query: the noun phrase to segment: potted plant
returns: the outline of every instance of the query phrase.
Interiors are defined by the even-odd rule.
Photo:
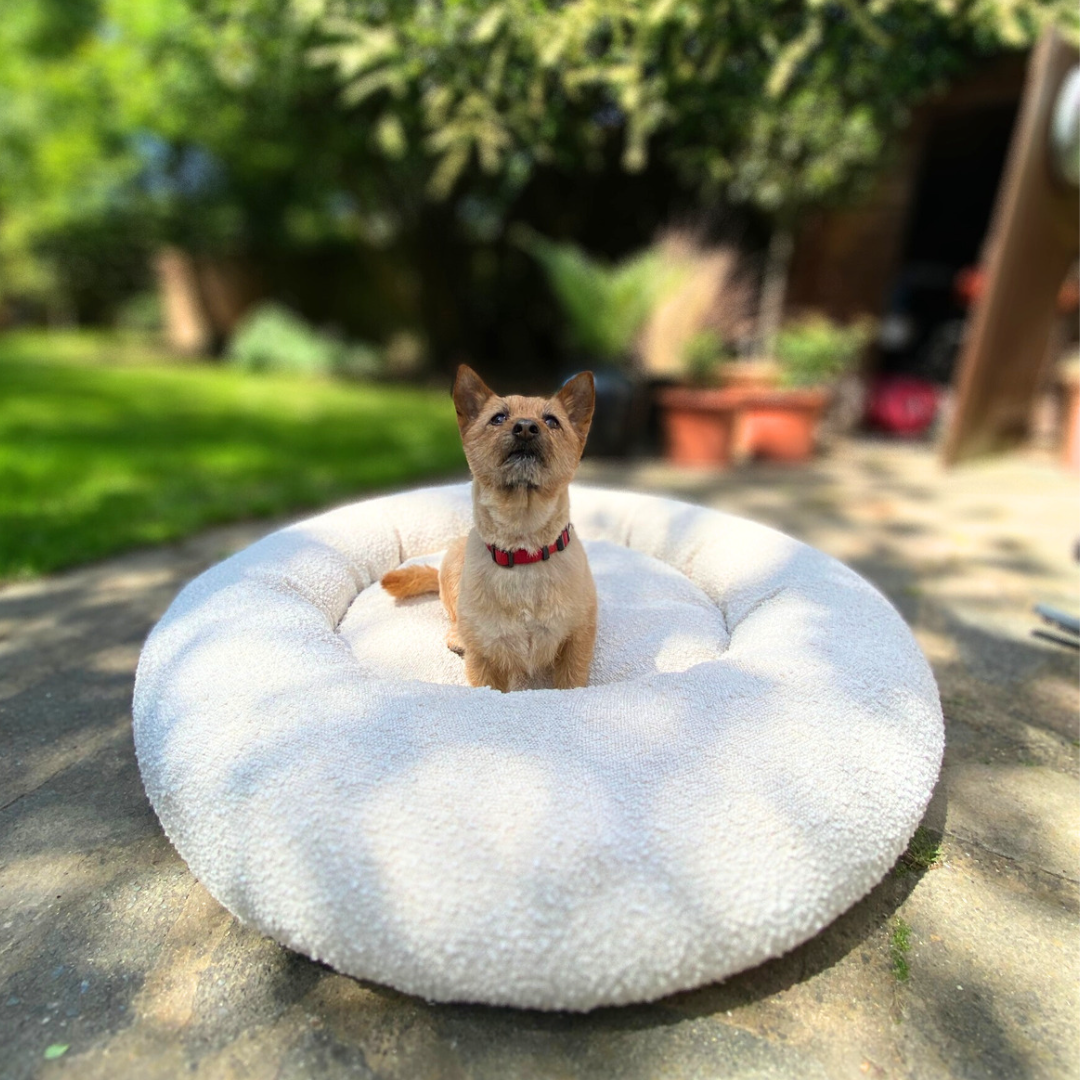
[[[593,368],[596,388],[596,407],[586,452],[599,456],[625,455],[644,424],[645,392],[634,361],[638,336],[653,310],[681,281],[684,269],[660,247],[651,247],[613,265],[588,255],[574,244],[555,242],[521,226],[514,232],[514,240],[539,262],[562,310],[572,346],[583,361],[570,375],[586,367]]]
[[[870,337],[870,328],[866,321],[843,326],[821,315],[811,315],[785,326],[776,336],[774,345],[777,379],[776,387],[748,387],[739,391],[737,446],[744,454],[784,462],[801,462],[809,459],[814,451],[818,426],[831,399],[833,386],[840,377],[853,368]]]
[[[726,466],[731,459],[736,411],[741,396],[738,391],[719,386],[720,376],[730,353],[723,339],[714,330],[701,330],[688,340],[683,351],[683,363],[687,383],[662,387],[657,394],[667,459],[675,464],[697,466]]]

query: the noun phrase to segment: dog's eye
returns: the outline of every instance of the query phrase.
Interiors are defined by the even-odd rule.
[[[501,412],[494,415],[489,422],[491,425],[498,426],[503,424],[507,418],[507,414]]]
[[[558,420],[555,416],[549,414],[544,416],[543,419],[548,428],[554,430],[560,428],[560,424]]]

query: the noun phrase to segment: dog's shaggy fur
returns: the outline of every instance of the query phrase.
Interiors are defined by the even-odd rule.
[[[592,373],[578,375],[550,398],[496,395],[469,366],[460,366],[452,391],[459,427],[473,479],[474,528],[450,544],[440,568],[407,566],[384,575],[381,585],[395,597],[404,598],[438,590],[451,624],[446,644],[463,655],[469,684],[510,691],[548,677],[557,689],[586,686],[596,637],[596,592],[584,550],[577,537],[548,559],[508,568],[495,563],[487,544],[506,551],[522,549],[534,553],[553,543],[570,521],[568,487],[580,460],[593,415],[595,395]]]

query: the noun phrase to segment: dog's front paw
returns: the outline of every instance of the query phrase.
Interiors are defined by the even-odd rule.
[[[465,653],[464,647],[453,631],[450,631],[445,638],[447,648],[460,657],[464,657]]]

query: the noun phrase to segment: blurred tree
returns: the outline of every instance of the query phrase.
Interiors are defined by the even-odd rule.
[[[564,0],[7,0],[0,24],[0,298],[35,296],[61,316],[93,294],[133,287],[152,253],[166,246],[209,258],[246,256],[269,268],[336,246],[334,267],[356,262],[361,247],[386,253],[368,288],[338,294],[378,319],[389,295],[414,308],[447,364],[457,351],[517,351],[531,313],[528,272],[504,237],[508,217],[580,232],[620,221],[622,253],[640,245],[667,209],[666,192],[739,201],[776,222],[774,253],[803,207],[854,197],[873,175],[910,104],[960,71],[973,56],[1029,44],[1048,21],[1057,20],[1075,37],[1077,15],[1070,0]],[[325,265],[304,284],[314,305],[345,277]]]
[[[867,186],[912,104],[953,77],[977,55],[1028,46],[1051,21],[1076,38],[1078,15],[1074,0],[729,0],[703,4],[690,0],[498,0],[415,3],[411,0],[293,0],[296,12],[322,29],[328,43],[312,53],[313,62],[336,68],[346,103],[363,106],[383,154],[392,161],[419,147],[426,158],[429,195],[442,200],[461,189],[487,193],[489,215],[502,213],[536,170],[548,166],[573,171],[601,167],[614,149],[625,172],[641,171],[653,155],[670,164],[691,190],[750,205],[767,214],[774,224],[763,307],[779,313],[792,225],[806,207],[853,199]]]
[[[471,168],[518,189],[537,166],[554,162],[570,168],[601,164],[603,147],[617,141],[624,170],[639,171],[654,152],[674,161],[688,182],[703,191],[720,190],[781,216],[849,194],[880,161],[884,144],[918,98],[952,78],[976,55],[1029,46],[1045,26],[1054,22],[1075,39],[1080,16],[1071,0],[735,0],[704,4],[684,0],[468,0],[419,4],[409,0],[292,0],[298,17],[320,28],[328,43],[310,53],[313,62],[335,67],[349,105],[363,104],[383,156],[394,161],[421,145],[430,165],[429,194],[443,199]]]
[[[111,124],[107,89],[101,81],[65,62],[92,31],[97,16],[95,4],[37,3],[11,4],[0,22],[0,299],[33,296],[58,300],[58,268],[43,249],[47,240],[68,229],[86,233],[88,222],[103,222],[115,208],[109,194],[117,177],[135,165],[121,150],[120,132]]]
[[[343,115],[331,77],[304,61],[313,39],[284,0],[13,0],[0,23],[0,296],[37,296],[63,305],[106,263],[145,267],[148,253],[164,244],[207,255],[256,253],[361,236],[381,204],[371,198],[372,182],[385,167]]]

